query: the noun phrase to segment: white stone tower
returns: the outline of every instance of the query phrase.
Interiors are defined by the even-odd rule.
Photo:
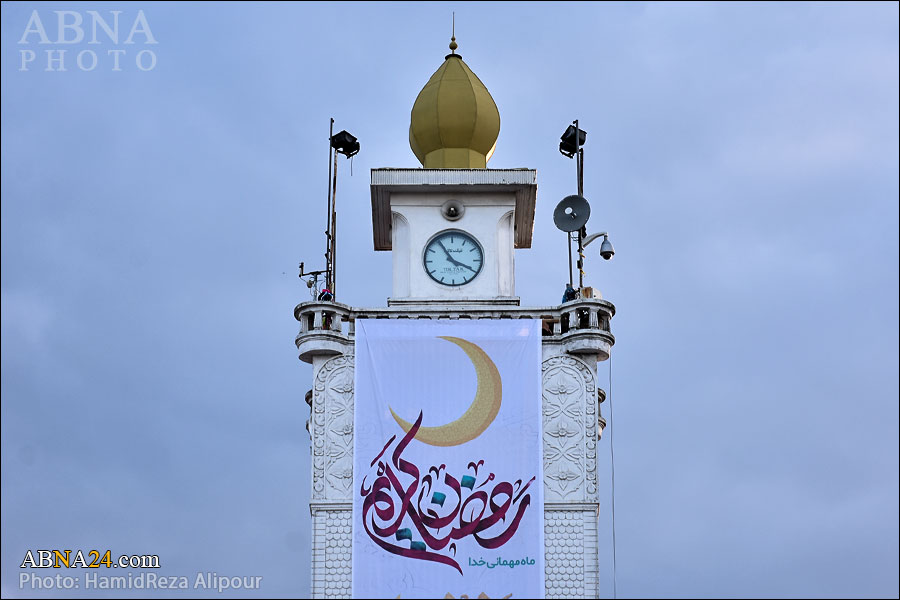
[[[300,359],[314,366],[309,429],[312,440],[312,597],[317,598],[349,598],[351,589],[351,523],[353,467],[354,353],[354,325],[357,318],[410,319],[539,319],[543,321],[542,357],[546,598],[595,598],[599,594],[597,444],[603,425],[599,404],[606,395],[597,385],[597,363],[607,359],[614,339],[608,326],[616,308],[600,298],[579,299],[557,306],[524,308],[515,293],[514,251],[531,247],[537,184],[534,169],[486,169],[499,133],[499,112],[487,89],[462,60],[453,41],[448,56],[417,97],[411,113],[410,144],[424,168],[371,170],[371,186],[374,250],[392,251],[393,285],[387,308],[355,308],[336,302],[304,302],[293,311],[301,326],[296,341]]]

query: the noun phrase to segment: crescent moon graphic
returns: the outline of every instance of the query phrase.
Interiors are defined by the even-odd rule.
[[[441,426],[433,427],[421,427],[414,438],[424,443],[435,446],[455,446],[471,441],[483,433],[496,417],[500,409],[502,397],[502,386],[500,374],[496,366],[487,354],[477,345],[464,339],[447,336],[438,336],[441,338],[457,345],[466,353],[475,368],[477,379],[477,387],[474,400],[464,414],[456,420]],[[390,408],[392,416],[407,434],[413,425],[399,416]]]

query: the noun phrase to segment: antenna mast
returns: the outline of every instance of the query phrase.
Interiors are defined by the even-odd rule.
[[[584,272],[583,267],[584,265],[583,240],[586,235],[586,230],[584,224],[577,232],[578,254],[577,266],[579,273],[579,292],[584,286],[583,282]],[[583,162],[584,158],[583,147],[579,142],[576,157],[577,194],[582,197],[584,196],[583,189]],[[579,123],[577,119],[573,123],[577,134],[579,130]]]
[[[318,275],[324,274],[324,290],[328,290],[328,294],[320,298],[317,290],[312,293],[320,300],[334,300],[336,281],[336,198],[338,163],[337,154],[344,154],[348,159],[359,152],[360,145],[356,137],[343,130],[335,135],[333,131],[334,119],[330,118],[329,129],[328,181],[327,196],[327,218],[325,234],[326,238],[325,269],[304,273],[304,263],[300,263],[300,277],[313,276],[307,283],[311,290],[318,285]]]
[[[328,176],[327,197],[327,224],[325,233],[326,237],[326,250],[324,255],[326,263],[325,270],[325,288],[334,292],[334,288],[333,275],[334,271],[335,209],[333,201],[332,187],[332,154],[334,153],[331,143],[333,136],[333,129],[334,119],[330,117],[329,136]],[[335,155],[334,160],[334,181],[336,186],[336,170],[337,164]]]
[[[578,293],[584,293],[584,248],[594,240],[602,235],[603,239],[600,250],[601,257],[605,260],[611,259],[614,254],[614,249],[608,239],[608,233],[604,232],[587,235],[586,223],[590,215],[590,205],[584,197],[584,155],[583,146],[586,141],[587,133],[579,128],[579,122],[576,118],[560,138],[559,152],[567,157],[576,159],[576,178],[577,194],[563,199],[554,211],[554,220],[558,228],[567,233],[569,257],[569,287],[573,284],[572,269],[572,243],[577,242],[579,282]]]

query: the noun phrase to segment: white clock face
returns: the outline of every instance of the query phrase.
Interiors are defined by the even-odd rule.
[[[458,230],[447,230],[437,234],[426,244],[423,259],[423,265],[426,271],[433,280],[443,285],[452,286],[458,286],[466,284],[473,280],[481,271],[483,264],[483,251],[481,246],[474,237]]]

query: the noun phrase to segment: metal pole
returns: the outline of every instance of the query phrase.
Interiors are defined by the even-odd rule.
[[[579,272],[579,292],[583,287],[583,278],[584,274],[583,267],[583,241],[585,230],[584,226],[578,230],[578,259],[577,264]],[[583,197],[583,148],[579,147],[576,159],[578,172],[578,194]],[[577,138],[577,132],[576,130],[576,140]]]
[[[331,289],[331,254],[332,248],[331,244],[332,228],[332,213],[333,213],[331,192],[332,182],[332,153],[331,140],[333,136],[333,127],[334,119],[330,118],[329,135],[328,189],[327,194],[328,201],[327,206],[326,245],[325,260],[326,258],[326,288]]]
[[[580,183],[581,178],[580,175],[581,169],[579,159],[581,147],[580,140],[578,123],[580,122],[576,119],[573,123],[575,130],[576,154],[576,183],[579,195],[582,195],[582,191]]]
[[[576,166],[576,176],[577,192],[579,196],[583,196],[583,150],[581,146],[579,122],[576,118],[574,122],[575,132],[575,138],[577,150],[575,158]],[[577,231],[578,254],[577,267],[579,271],[579,293],[583,287],[583,237],[582,233],[584,229],[583,227]]]
[[[333,296],[336,294],[335,288],[336,286],[336,200],[337,168],[338,166],[337,153],[335,150],[333,161],[334,173],[333,175],[331,196],[332,200],[332,207],[331,224],[332,228],[331,247],[331,278],[332,278],[330,290]]]
[[[579,292],[583,287],[583,278],[584,274],[583,267],[583,238],[584,226],[578,232],[578,259],[577,264],[579,272]]]
[[[584,175],[583,166],[583,148],[579,148],[578,153],[577,159],[578,177],[578,194],[582,196],[584,195],[583,184]]]

